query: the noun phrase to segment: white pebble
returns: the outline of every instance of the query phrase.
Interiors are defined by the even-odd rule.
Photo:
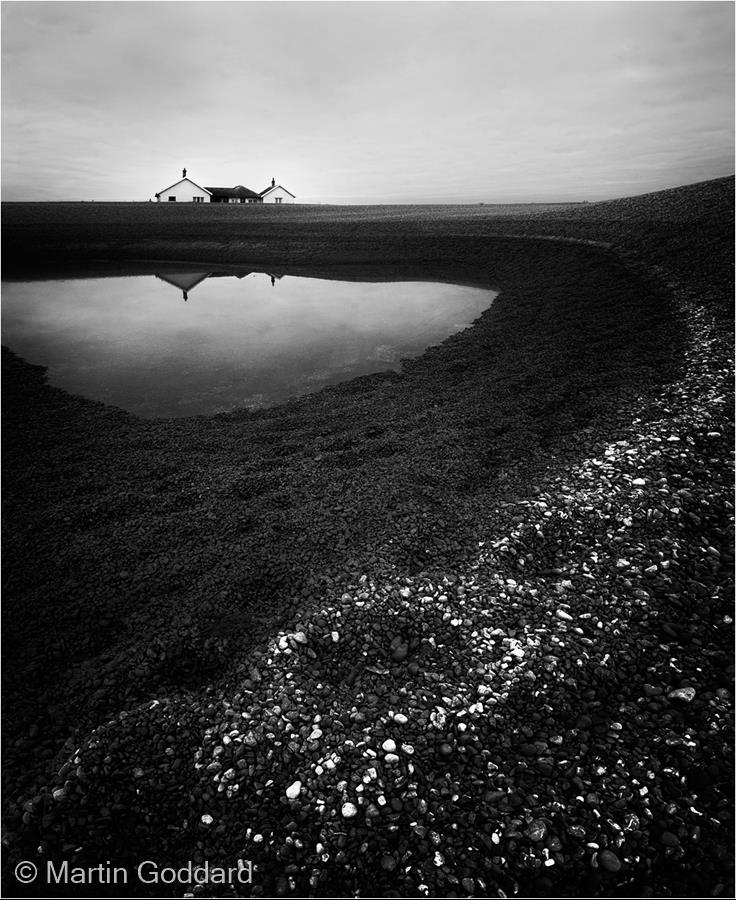
[[[287,798],[293,800],[297,799],[300,795],[302,788],[302,783],[299,779],[293,783],[287,788],[286,793]]]

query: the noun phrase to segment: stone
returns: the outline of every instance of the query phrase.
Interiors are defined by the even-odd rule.
[[[547,828],[545,823],[540,820],[535,820],[530,823],[525,832],[526,835],[534,842],[542,841],[547,836]]]
[[[672,691],[668,695],[669,699],[681,701],[685,703],[691,703],[697,693],[693,687],[683,687],[682,688],[678,688]]]
[[[430,715],[430,723],[436,728],[443,728],[446,723],[446,713],[444,709],[438,706]]]
[[[295,800],[300,796],[302,788],[302,783],[299,779],[290,785],[286,790],[286,796],[291,800]]]
[[[341,808],[341,813],[344,818],[349,819],[353,818],[357,815],[358,811],[356,805],[351,802],[344,802]]]
[[[602,868],[606,871],[613,873],[620,871],[622,864],[618,857],[612,850],[604,849],[598,853],[598,862],[601,868]]]

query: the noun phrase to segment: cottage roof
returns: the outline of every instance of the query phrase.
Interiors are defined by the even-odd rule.
[[[242,185],[238,185],[232,188],[222,187],[210,187],[206,189],[214,196],[239,199],[246,198],[250,198],[257,199],[260,195]]]
[[[269,185],[267,188],[260,192],[259,196],[263,197],[268,193],[279,188],[284,191],[291,196],[295,198],[293,194],[281,185]]]

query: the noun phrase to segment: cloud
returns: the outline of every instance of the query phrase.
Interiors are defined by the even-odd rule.
[[[653,190],[650,171],[676,184],[693,172],[720,175],[733,149],[733,6],[722,3],[184,3],[13,3],[3,4],[3,194],[6,199],[126,199],[150,196],[185,166],[205,183],[262,185],[276,175],[305,202],[369,198],[379,203],[435,196],[462,199],[537,199],[534,191],[563,198],[585,186],[581,200],[594,196],[594,178],[628,185],[633,192]]]

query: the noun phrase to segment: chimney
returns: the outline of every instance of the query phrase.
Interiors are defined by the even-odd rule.
[[[186,178],[187,172],[186,168],[183,168],[182,175],[183,178]]]
[[[271,186],[274,187],[276,183],[274,178],[272,178]]]

